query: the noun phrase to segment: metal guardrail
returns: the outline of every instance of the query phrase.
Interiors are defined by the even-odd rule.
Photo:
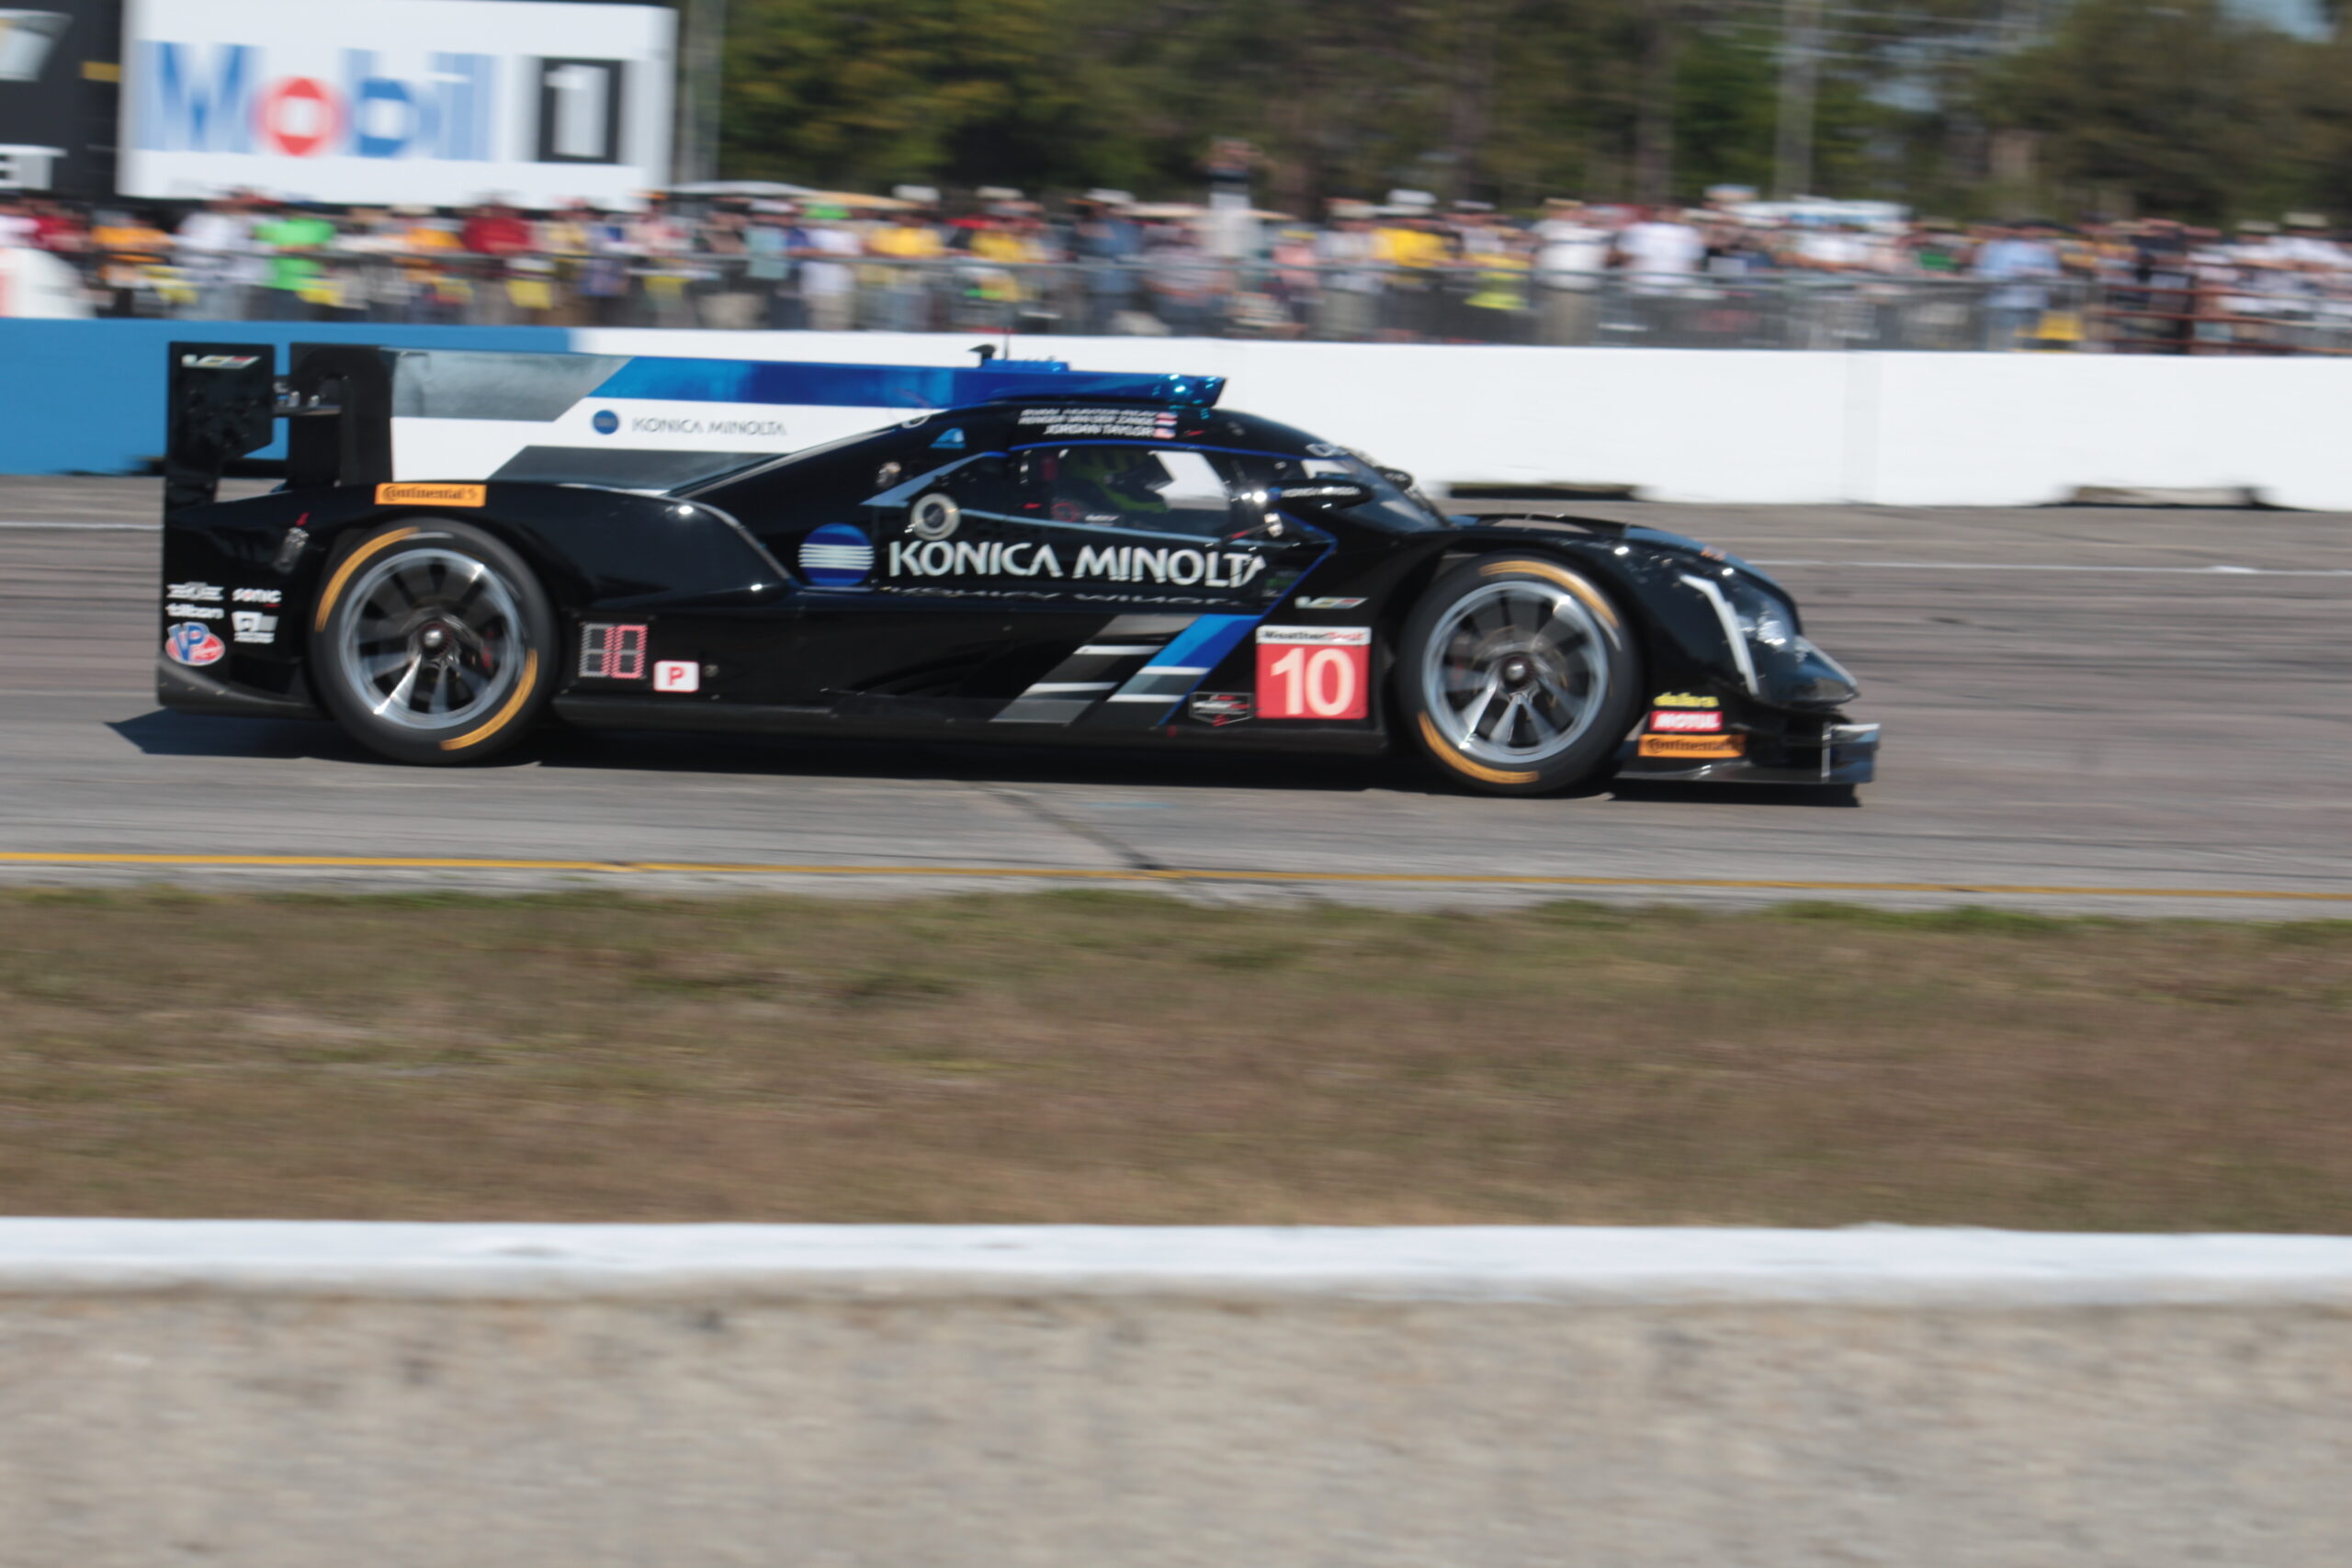
[[[958,332],[1770,350],[2055,351],[2278,355],[2352,353],[2352,288],[2257,292],[2250,283],[2120,286],[2085,278],[2036,281],[1849,274],[1547,276],[1504,264],[1424,269],[1220,262],[1189,255],[1121,263],[1006,263],[959,255],[929,262],[858,256],[763,262],[743,257],[490,257],[445,253],[424,256],[334,254],[246,263],[266,278],[141,257],[94,257],[85,267],[103,314],[192,320]]]

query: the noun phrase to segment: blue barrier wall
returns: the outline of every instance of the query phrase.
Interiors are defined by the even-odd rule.
[[[394,347],[561,352],[571,347],[571,333],[562,328],[438,327],[273,322],[0,320],[0,474],[114,474],[140,471],[163,453],[168,344],[174,341],[267,343],[278,346],[280,372],[286,368],[286,347],[295,342],[379,344]],[[282,441],[263,455],[283,456]]]

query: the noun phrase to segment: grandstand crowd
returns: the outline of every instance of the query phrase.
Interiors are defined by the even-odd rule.
[[[139,210],[0,191],[0,246],[46,251],[77,269],[94,315],[237,320],[1254,336],[1348,341],[2284,353],[2352,348],[2352,242],[2311,212],[2217,231],[2168,220],[1952,224],[1865,204],[1715,202],[1695,209],[1604,208],[1562,198],[1519,215],[1397,191],[1382,203],[1336,202],[1314,223],[1228,200],[1209,206],[1139,203],[1116,191],[1094,191],[1049,209],[1012,190],[985,189],[951,208],[933,191],[905,186],[889,197],[723,186],[649,197],[638,211],[598,211],[581,203],[534,215],[493,201],[462,211],[410,207],[328,210],[236,192],[179,211]]]

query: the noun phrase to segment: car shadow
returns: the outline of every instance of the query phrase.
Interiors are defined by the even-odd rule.
[[[345,761],[380,761],[331,722],[297,719],[255,718],[192,715],[159,708],[130,719],[107,722],[105,726],[146,755],[161,757],[243,757],[262,760],[324,760]]]
[[[1855,785],[1823,786],[1771,784],[1688,783],[1625,779],[1608,786],[1612,798],[1630,803],[1646,802],[1724,806],[1770,806],[1842,809],[1860,807],[1860,802]]]
[[[881,739],[582,730],[556,727],[498,757],[466,766],[494,772],[518,768],[654,774],[722,774],[1020,784],[1088,783],[1117,785],[1302,791],[1447,793],[1445,785],[1391,758],[1210,753]],[[107,727],[148,756],[323,761],[391,769],[401,766],[366,749],[331,722],[187,715],[161,708]]]
[[[929,741],[582,730],[555,727],[496,758],[467,765],[493,773],[526,767],[618,773],[763,775],[782,778],[856,779],[1348,793],[1385,792],[1431,796],[1467,795],[1409,758],[1015,746],[973,741]],[[391,769],[402,766],[378,756],[329,721],[196,716],[160,709],[106,726],[147,756],[325,761]],[[1719,805],[1851,807],[1858,804],[1854,791],[1785,786],[1602,781],[1558,798]]]

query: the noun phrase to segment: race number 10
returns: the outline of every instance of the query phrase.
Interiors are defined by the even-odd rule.
[[[1266,626],[1257,630],[1257,716],[1265,719],[1352,720],[1368,716],[1371,628]]]

